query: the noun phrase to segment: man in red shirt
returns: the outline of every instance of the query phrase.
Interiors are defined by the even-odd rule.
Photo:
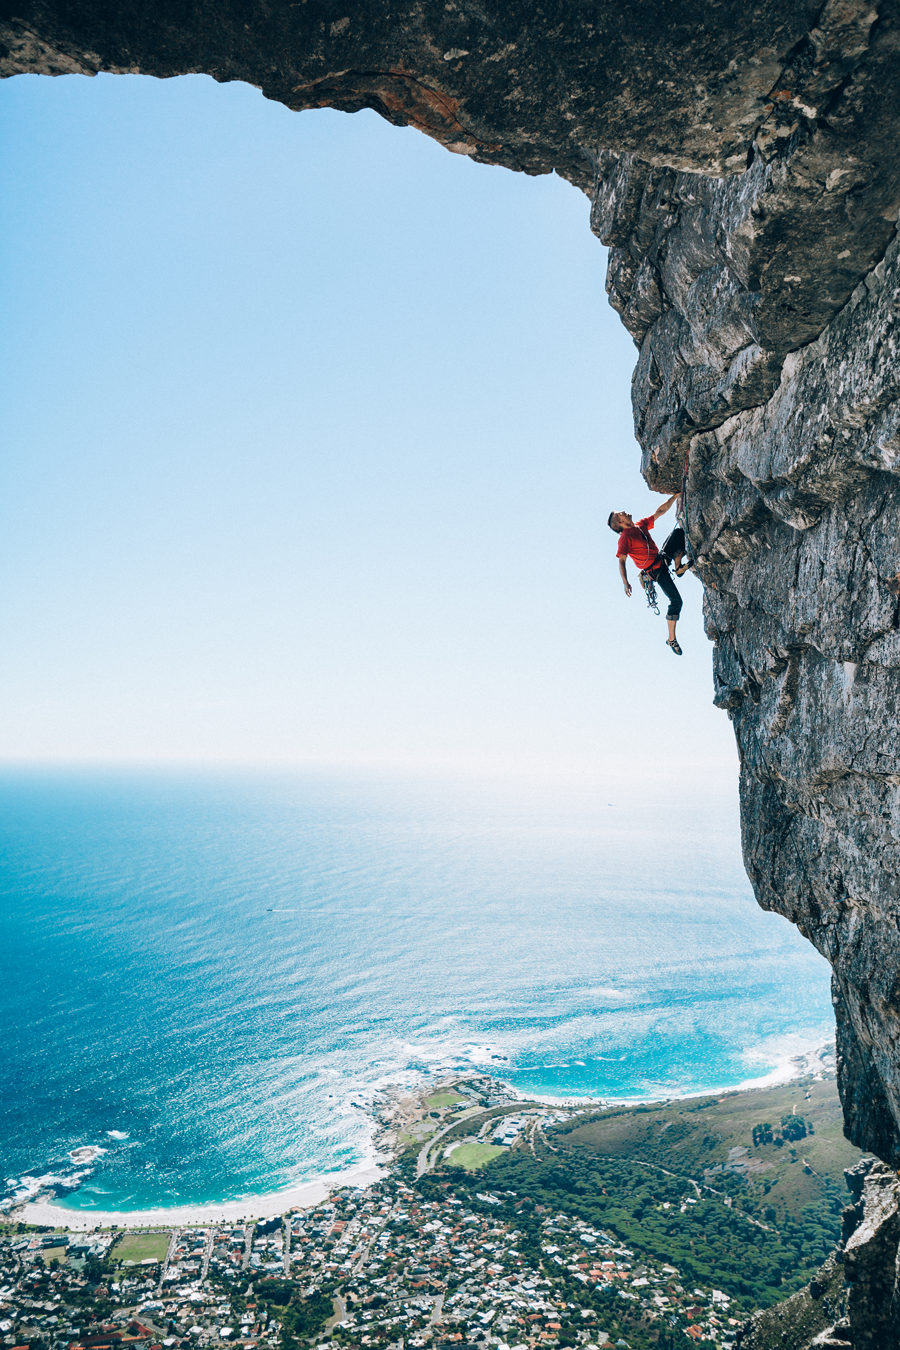
[[[618,564],[626,595],[630,597],[632,593],[626,570],[626,558],[630,557],[640,572],[647,572],[650,578],[666,595],[669,601],[667,619],[669,636],[666,643],[677,656],[683,653],[676,637],[676,626],[683,602],[668,569],[668,561],[660,552],[649,533],[660,516],[670,509],[680,496],[676,492],[651,515],[635,522],[628,512],[612,512],[608,519],[609,526],[619,537],[617,552]]]

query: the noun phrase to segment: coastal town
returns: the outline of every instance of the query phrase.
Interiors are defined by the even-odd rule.
[[[619,1232],[583,1218],[576,1205],[541,1203],[528,1185],[508,1186],[515,1173],[556,1152],[566,1131],[596,1116],[596,1107],[562,1109],[513,1099],[488,1078],[439,1082],[418,1097],[394,1093],[381,1104],[381,1130],[394,1143],[395,1159],[369,1186],[342,1185],[317,1204],[259,1220],[168,1227],[38,1231],[9,1214],[0,1242],[0,1336],[9,1350],[116,1350],[133,1345],[152,1350],[186,1350],[234,1342],[247,1350],[292,1350],[312,1343],[380,1350],[429,1347],[578,1347],[647,1350],[687,1344],[730,1347],[749,1305],[714,1282],[693,1279],[676,1264],[624,1240]],[[731,1194],[693,1182],[655,1204],[656,1218],[694,1217],[698,1206],[715,1207],[731,1222],[734,1216]],[[505,1158],[502,1176],[489,1164]]]

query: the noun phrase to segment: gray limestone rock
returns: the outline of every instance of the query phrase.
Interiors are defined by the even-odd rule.
[[[777,142],[794,121],[830,104],[836,91],[855,71],[871,46],[872,8],[844,0],[823,20],[816,0],[698,0],[647,0],[638,8],[630,4],[461,0],[234,0],[185,4],[159,0],[5,0],[0,11],[0,73],[138,71],[163,77],[202,70],[219,80],[244,80],[292,108],[373,108],[393,122],[418,126],[454,151],[529,172],[561,171],[589,187],[592,158],[600,145],[640,153],[647,162],[724,174],[741,172],[757,131]]]
[[[740,748],[744,856],[760,903],[789,917],[833,964],[840,1078],[850,1138],[889,1161],[900,1162],[900,1078],[897,1059],[900,1005],[900,772],[896,732],[900,698],[900,605],[890,583],[900,568],[900,424],[897,314],[900,307],[898,244],[892,241],[884,258],[817,339],[787,357],[776,391],[765,404],[743,411],[692,439],[687,492],[689,531],[706,584],[705,607],[709,636],[714,640],[715,701],[731,715]]]

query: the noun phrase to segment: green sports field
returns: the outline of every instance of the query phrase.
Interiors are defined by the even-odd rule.
[[[52,1260],[58,1261],[61,1265],[66,1263],[67,1251],[67,1247],[63,1245],[59,1247],[45,1248],[40,1252],[40,1258],[45,1265],[49,1265]]]
[[[434,1094],[426,1099],[426,1104],[429,1109],[439,1109],[456,1104],[467,1100],[465,1097],[453,1091],[448,1091]]]
[[[139,1262],[146,1259],[164,1260],[167,1253],[171,1234],[167,1231],[159,1233],[148,1233],[134,1232],[126,1234],[115,1247],[112,1254],[114,1260]]]
[[[500,1146],[478,1143],[463,1144],[454,1149],[446,1165],[450,1166],[461,1167],[468,1171],[477,1170],[508,1151]]]

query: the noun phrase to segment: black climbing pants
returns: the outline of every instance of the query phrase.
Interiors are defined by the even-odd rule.
[[[683,555],[686,551],[686,537],[682,526],[676,526],[665,541],[661,551],[661,556],[669,563],[673,562],[676,557]]]
[[[655,566],[647,571],[654,584],[662,590],[669,600],[669,606],[666,617],[670,619],[678,619],[683,605],[683,601],[666,564],[658,560]]]

